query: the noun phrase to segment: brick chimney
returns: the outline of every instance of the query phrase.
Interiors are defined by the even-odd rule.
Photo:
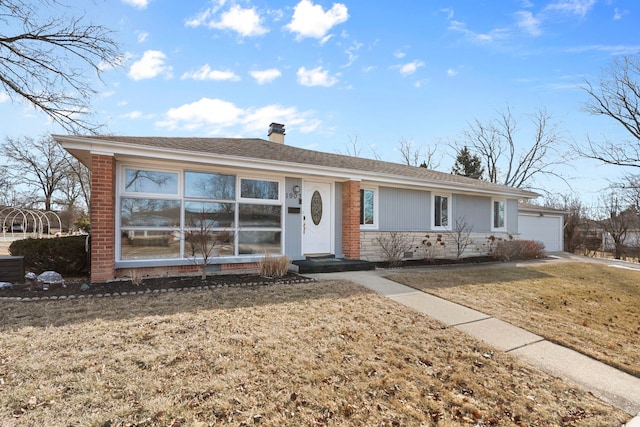
[[[269,128],[268,135],[270,141],[280,144],[284,144],[284,139],[285,133],[284,124],[275,123],[271,123]]]

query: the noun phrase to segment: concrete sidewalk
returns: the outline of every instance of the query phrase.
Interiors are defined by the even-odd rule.
[[[326,273],[307,275],[320,280],[341,279],[359,284],[391,299],[481,340],[499,350],[510,353],[524,361],[553,375],[567,380],[591,392],[599,398],[637,417],[630,421],[627,426],[640,427],[640,378],[632,376],[567,348],[552,343],[537,335],[492,317],[488,315],[422,292],[381,277],[379,271],[356,271],[354,272]]]

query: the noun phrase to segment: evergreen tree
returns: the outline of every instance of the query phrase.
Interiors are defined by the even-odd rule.
[[[484,173],[484,168],[478,155],[472,155],[465,145],[458,153],[454,164],[452,168],[452,173],[458,175],[464,176],[476,179],[480,179]]]

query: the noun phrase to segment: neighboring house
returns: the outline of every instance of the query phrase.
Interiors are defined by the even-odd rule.
[[[340,258],[376,261],[384,258],[377,238],[401,231],[403,239],[413,243],[405,255],[414,258],[426,256],[425,238],[446,242],[458,224],[465,223],[471,230],[474,244],[469,246],[464,256],[485,255],[490,238],[512,238],[518,235],[518,200],[538,197],[536,193],[418,167],[296,148],[284,144],[285,126],[273,123],[269,130],[269,140],[241,138],[197,138],[98,136],[53,136],[64,148],[92,170],[91,226],[91,281],[104,281],[131,274],[133,268],[141,274],[170,274],[197,271],[187,237],[205,226],[220,235],[210,270],[242,269],[256,266],[266,253],[286,255],[297,261],[311,256],[330,255]],[[451,255],[451,249],[448,243],[437,256]]]
[[[622,241],[625,247],[625,248],[633,250],[631,252],[636,253],[639,248],[640,250],[640,230],[635,228],[627,230],[623,240]],[[611,251],[615,250],[615,244],[614,240],[610,234],[604,231],[600,231],[602,238],[602,247],[604,250]]]
[[[533,205],[525,202],[519,204],[518,210],[519,238],[526,240],[535,240],[543,243],[547,252],[558,252],[564,250],[564,217],[567,211]]]

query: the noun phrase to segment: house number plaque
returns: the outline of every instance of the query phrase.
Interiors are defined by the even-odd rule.
[[[320,222],[322,218],[322,199],[320,193],[316,190],[312,195],[310,204],[311,216],[313,223],[317,226]]]

